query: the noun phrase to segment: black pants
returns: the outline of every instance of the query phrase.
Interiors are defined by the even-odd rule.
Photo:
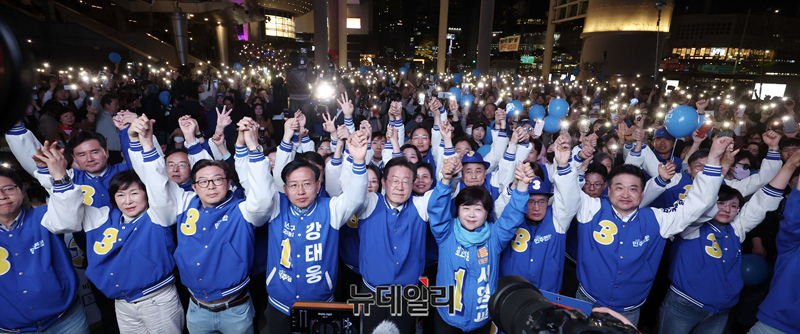
[[[433,315],[431,315],[434,319],[435,332],[438,334],[462,334],[460,333],[469,334],[488,334],[491,328],[491,322],[489,322],[484,326],[480,328],[476,329],[472,331],[466,332],[458,328],[452,326],[445,322],[437,310],[434,310]]]
[[[286,315],[269,303],[264,314],[266,318],[267,326],[266,326],[268,334],[282,334],[291,332],[291,315]]]
[[[416,330],[416,325],[415,318],[410,315],[407,311],[407,303],[402,299],[401,308],[401,316],[392,316],[389,307],[379,307],[376,305],[370,305],[370,315],[366,316],[362,315],[362,333],[372,333],[379,324],[385,320],[392,322],[399,329],[399,333],[404,334],[414,334]],[[371,292],[362,282],[360,292],[363,293],[369,293]]]

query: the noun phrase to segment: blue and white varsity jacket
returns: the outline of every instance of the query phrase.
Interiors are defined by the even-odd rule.
[[[670,267],[669,276],[672,283],[670,289],[695,305],[709,312],[718,313],[726,311],[737,304],[743,284],[741,273],[741,242],[745,240],[746,234],[762,222],[767,212],[777,209],[783,197],[783,192],[767,185],[759,191],[744,205],[735,219],[729,224],[720,224],[713,221],[692,225],[674,238],[670,253]]]
[[[278,200],[269,171],[269,162],[261,152],[247,153],[247,163],[243,157],[236,160],[236,169],[239,175],[247,175],[242,183],[245,190],[246,200],[236,199],[229,190],[226,199],[213,207],[205,207],[195,192],[186,192],[166,177],[164,159],[153,150],[142,153],[143,159],[136,157],[137,152],[130,150],[131,158],[134,168],[146,184],[151,213],[167,225],[178,223],[178,244],[174,256],[183,283],[197,300],[207,302],[234,295],[246,287],[250,280],[249,275],[253,259],[254,226],[260,226],[266,223],[272,208]]]
[[[0,229],[0,307],[2,314],[0,318],[0,330],[15,332],[42,331],[58,321],[77,299],[78,278],[73,268],[71,255],[59,233],[77,232],[68,221],[76,219],[83,206],[73,204],[81,201],[82,194],[72,182],[63,185],[51,186],[49,205],[33,209],[22,209],[11,230]]]
[[[485,326],[489,321],[488,302],[491,295],[496,290],[499,277],[499,262],[501,253],[514,237],[514,232],[524,220],[524,211],[529,197],[527,192],[514,191],[510,202],[503,214],[495,223],[485,223],[483,228],[490,228],[490,237],[484,244],[465,248],[458,242],[454,231],[455,223],[451,212],[455,212],[450,197],[450,186],[438,181],[428,205],[431,229],[439,246],[439,256],[436,286],[455,286],[454,296],[447,296],[455,301],[455,314],[450,315],[447,308],[437,308],[438,313],[447,324],[465,331],[471,331]]]
[[[776,240],[778,256],[774,269],[774,274],[771,281],[769,293],[759,307],[757,318],[769,326],[788,333],[800,333],[800,310],[797,306],[797,302],[800,298],[800,287],[797,283],[797,279],[800,275],[800,231],[800,190],[793,189],[786,203],[784,214],[784,218],[780,223],[779,231]]]
[[[558,172],[554,177],[554,194],[552,204],[547,209],[547,213],[542,221],[533,223],[526,219],[526,223],[520,224],[509,247],[503,251],[500,261],[500,276],[517,275],[525,278],[542,290],[559,293],[562,281],[564,258],[566,250],[566,234],[577,211],[578,207],[571,204],[569,191],[578,187],[577,174],[569,166],[565,168],[559,168]],[[501,196],[501,209],[510,200],[512,191],[510,186]]]
[[[695,180],[696,191],[690,192],[685,201],[676,202],[675,206],[666,209],[640,208],[623,217],[613,207],[608,199],[592,198],[576,188],[575,192],[579,194],[579,209],[576,217],[579,223],[578,230],[579,245],[578,250],[577,277],[580,283],[579,289],[598,305],[608,307],[618,312],[637,309],[643,305],[651,287],[656,274],[666,239],[682,231],[699,217],[715,203],[719,187],[722,181],[721,167],[706,165],[704,170]]]
[[[363,200],[367,193],[366,164],[355,164],[348,182],[340,196],[332,197],[319,197],[307,208],[301,209],[291,204],[286,196],[281,193],[278,206],[270,209],[269,216],[269,246],[267,264],[267,290],[270,304],[289,316],[291,307],[298,301],[332,301],[338,269],[339,230],[363,204]]]

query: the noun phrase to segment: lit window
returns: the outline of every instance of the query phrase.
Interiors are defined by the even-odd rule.
[[[346,23],[346,28],[349,29],[361,29],[361,18],[347,18]]]

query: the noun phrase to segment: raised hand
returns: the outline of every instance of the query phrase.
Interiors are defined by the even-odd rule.
[[[635,128],[632,132],[631,138],[632,138],[635,143],[639,144],[643,143],[644,139],[644,130],[640,128]]]
[[[43,146],[36,148],[37,154],[32,156],[35,161],[37,161],[37,165],[41,163],[47,166],[50,174],[54,180],[61,180],[66,174],[67,162],[58,146],[57,142],[50,143],[49,141],[45,141]]]
[[[215,132],[211,139],[212,142],[218,147],[224,147],[225,145],[225,138],[223,133],[221,132]]]
[[[453,156],[453,157],[446,159],[442,168],[443,181],[448,180],[445,183],[449,184],[449,182],[455,174],[456,174],[460,171],[462,167],[461,162],[458,156]]]
[[[709,153],[708,160],[707,164],[721,166],[721,160],[725,154],[729,154],[734,151],[733,148],[733,138],[722,136],[714,139],[711,147]]]
[[[631,143],[633,141],[631,137],[630,138],[631,133],[630,129],[625,122],[621,122],[618,126],[616,130],[616,132],[619,138],[624,139],[627,143]]]
[[[560,168],[568,167],[571,153],[570,141],[571,141],[569,134],[562,132],[556,140],[553,146],[554,146],[555,160]]]
[[[294,115],[294,118],[297,119],[296,127],[294,128],[294,132],[300,132],[302,128],[303,129],[305,128],[306,122],[306,118],[304,114],[303,114],[301,110],[297,110]]]
[[[339,140],[348,140],[351,136],[351,134],[348,128],[344,125],[340,125],[337,130],[336,133]]]
[[[393,147],[396,147],[396,145],[399,145],[398,133],[398,129],[392,126],[388,126],[386,132],[386,136],[387,140],[391,143]]]
[[[248,150],[253,151],[257,149],[260,144],[259,141],[258,131],[259,127],[258,123],[252,119],[248,117],[244,117],[240,123],[246,122],[245,126],[246,130],[245,129],[244,135],[245,143],[248,148]]]
[[[446,121],[441,123],[440,128],[440,132],[442,136],[443,140],[452,140],[454,128],[450,125],[449,121]]]
[[[367,134],[371,137],[372,132],[372,128],[369,122],[365,120],[362,120],[359,127],[361,130],[365,130]]]
[[[182,132],[187,144],[190,144],[196,142],[197,138],[196,139],[197,127],[197,123],[193,121],[192,117],[188,115],[183,115],[178,121],[179,126]]]
[[[322,113],[323,122],[322,127],[323,125],[323,130],[327,132],[332,135],[336,132],[336,128],[334,124],[334,119],[327,113]]]
[[[354,163],[361,164],[365,163],[365,159],[367,151],[367,144],[369,141],[369,135],[366,131],[362,129],[355,132],[351,135],[348,141],[348,150],[352,158]]]
[[[346,118],[353,118],[354,108],[352,101],[349,98],[346,93],[341,94],[341,99],[337,99],[337,102],[339,106],[342,110],[342,112]]]
[[[532,182],[535,175],[532,169],[528,163],[523,162],[519,162],[516,167],[515,172],[515,180],[519,186],[521,183],[526,189],[528,184]]]
[[[497,109],[495,113],[495,128],[498,129],[504,130],[506,128],[507,124],[507,115],[505,110],[503,109]]]
[[[509,145],[515,145],[519,143],[522,139],[528,136],[527,131],[522,127],[520,126],[515,128],[512,132],[512,134],[509,140]]]
[[[709,101],[705,99],[700,99],[702,100],[699,100],[695,103],[698,110],[702,111],[706,109],[706,108],[709,104]]]
[[[781,138],[780,134],[774,131],[770,130],[769,130],[762,135],[762,140],[763,138],[764,143],[768,145],[769,149],[774,150],[778,150],[779,148],[779,142]]]
[[[584,161],[591,160],[596,150],[593,146],[584,146],[579,153],[580,158],[584,160]]]
[[[217,121],[215,131],[219,131],[224,132],[224,130],[228,125],[232,124],[232,120],[230,115],[233,109],[227,110],[225,106],[223,106],[222,110],[215,110],[217,114]]]
[[[668,161],[666,165],[660,163],[658,167],[659,176],[664,180],[666,181],[671,180],[671,179],[676,173],[676,165],[673,161]]]
[[[434,115],[437,115],[442,106],[441,101],[440,102],[438,98],[432,98],[429,104],[430,109]]]

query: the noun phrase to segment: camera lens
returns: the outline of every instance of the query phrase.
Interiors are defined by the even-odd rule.
[[[499,330],[509,334],[520,333],[524,330],[529,329],[539,330],[543,329],[539,323],[548,318],[544,315],[556,310],[556,306],[542,295],[538,288],[520,276],[510,275],[499,279],[497,291],[492,295],[489,301],[489,311],[492,319]]]

